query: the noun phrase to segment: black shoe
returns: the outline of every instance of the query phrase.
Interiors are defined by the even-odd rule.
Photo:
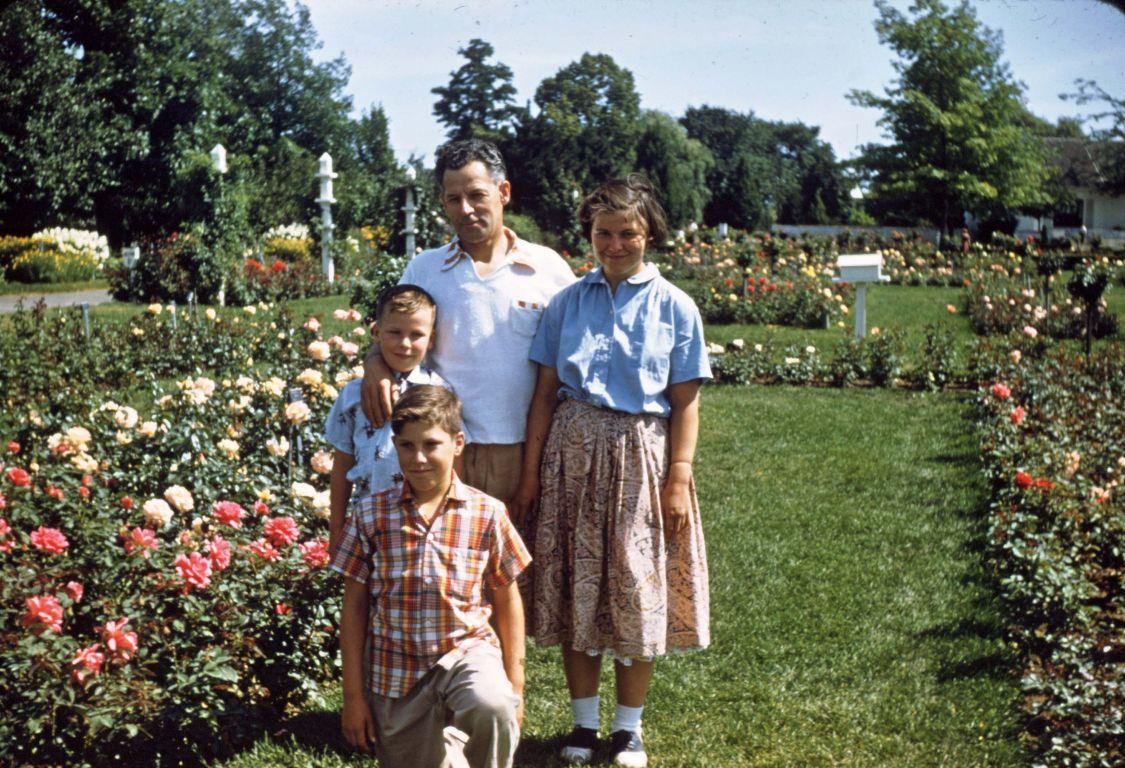
[[[647,764],[647,755],[639,732],[620,730],[613,732],[610,736],[610,750],[614,765],[630,768],[645,768]]]
[[[581,765],[589,763],[599,744],[598,732],[592,729],[576,726],[567,738],[561,751],[560,756],[563,762],[570,765]]]

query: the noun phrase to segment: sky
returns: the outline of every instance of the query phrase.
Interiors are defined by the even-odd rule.
[[[447,85],[451,74],[466,61],[457,52],[475,37],[495,47],[494,59],[512,68],[518,104],[532,100],[538,84],[587,52],[607,54],[633,74],[643,108],[661,110],[679,118],[689,106],[709,105],[753,113],[761,119],[795,121],[817,126],[841,160],[856,156],[859,145],[885,141],[877,122],[881,111],[852,106],[845,97],[852,88],[881,93],[894,80],[893,52],[879,44],[873,25],[878,12],[868,0],[323,0],[304,0],[323,46],[315,55],[319,61],[343,55],[353,70],[347,90],[357,114],[381,103],[389,119],[391,143],[400,161],[415,153],[432,162],[432,150],[444,140],[444,129],[433,116],[434,87]],[[1003,34],[1003,57],[1015,78],[1025,84],[1025,102],[1033,113],[1052,120],[1093,110],[1060,100],[1078,78],[1093,79],[1112,95],[1125,98],[1125,12],[1098,0],[978,0],[973,4],[983,25]],[[893,0],[893,6],[906,12],[910,2]]]

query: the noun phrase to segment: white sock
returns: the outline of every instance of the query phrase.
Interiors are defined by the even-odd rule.
[[[573,726],[586,728],[597,731],[600,725],[599,704],[599,695],[571,700]]]
[[[613,724],[611,732],[616,732],[622,730],[634,732],[640,732],[641,718],[644,707],[630,707],[617,703],[615,707],[615,712]]]

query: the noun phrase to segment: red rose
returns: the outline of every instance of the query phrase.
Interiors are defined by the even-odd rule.
[[[1026,415],[1026,411],[1023,406],[1018,406],[1011,412],[1010,417],[1012,423],[1018,426],[1022,423]]]
[[[1031,475],[1023,471],[1019,471],[1016,475],[1015,481],[1017,486],[1022,489],[1030,488],[1033,483],[1033,479]]]
[[[278,615],[286,615],[292,613],[292,608],[285,603],[279,603],[275,606],[275,610]]]
[[[58,487],[51,485],[47,485],[44,489],[47,496],[60,501],[65,498],[64,492]]]
[[[88,500],[90,495],[89,487],[85,486],[79,486],[78,493],[80,497],[84,500]]]
[[[120,499],[119,504],[122,509],[129,510],[133,509],[134,503],[130,496],[124,496]]]
[[[14,455],[20,453],[21,447],[19,443],[15,441],[10,441],[7,445],[8,452]]]
[[[1036,488],[1044,490],[1048,490],[1054,487],[1053,482],[1046,478],[1035,478],[1034,484]]]
[[[18,487],[26,487],[30,485],[31,481],[30,474],[24,469],[16,467],[8,468],[6,475],[9,481],[14,485]]]
[[[998,399],[1006,399],[1011,396],[1011,391],[1009,387],[1001,383],[995,383],[991,389],[991,393]]]

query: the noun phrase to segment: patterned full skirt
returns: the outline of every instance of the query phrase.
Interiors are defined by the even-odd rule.
[[[523,587],[529,615],[529,632],[541,646],[567,643],[577,651],[609,654],[622,659],[645,658],[709,645],[709,590],[705,545],[694,484],[691,489],[690,522],[677,533],[666,537],[659,495],[669,462],[669,420],[657,416],[627,414],[564,399],[555,413],[541,464],[541,493],[537,516],[527,525],[534,561]]]

